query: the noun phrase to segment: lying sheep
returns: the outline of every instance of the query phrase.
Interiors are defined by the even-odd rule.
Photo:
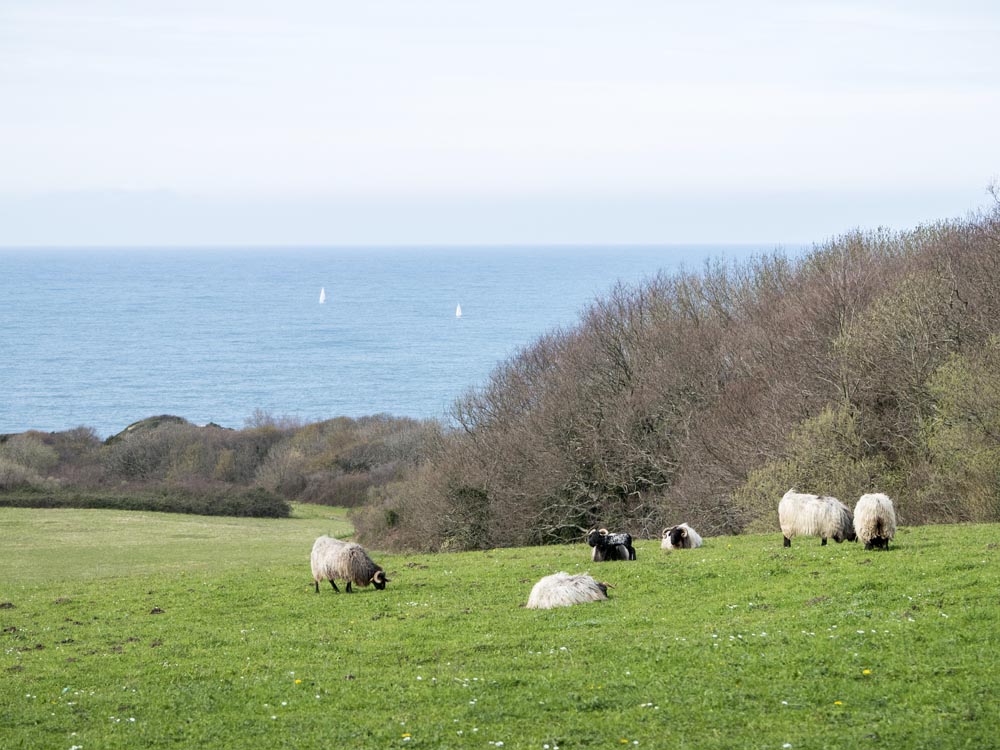
[[[596,562],[616,560],[636,560],[636,554],[632,541],[631,535],[625,532],[619,533],[611,533],[603,529],[593,529],[588,532],[587,539],[588,543],[592,548],[592,561]]]
[[[686,523],[683,523],[678,525],[664,529],[662,534],[661,549],[689,549],[701,547],[703,542],[700,535]]]
[[[347,580],[346,593],[352,593],[352,583],[359,586],[373,585],[376,590],[383,590],[389,581],[383,569],[372,561],[362,546],[351,542],[347,542],[324,535],[316,539],[311,552],[311,567],[315,585],[315,591],[319,594],[319,582],[328,579],[335,591],[341,593],[335,583],[335,579]]]
[[[791,547],[791,538],[797,535],[821,536],[823,546],[830,537],[839,544],[844,540],[855,541],[857,537],[854,530],[852,513],[845,505],[835,498],[799,493],[792,489],[783,496],[778,507],[780,528],[784,536],[784,547]]]
[[[882,493],[864,494],[855,506],[854,512],[853,527],[857,536],[865,545],[865,550],[880,549],[887,550],[889,541],[893,538],[896,530],[896,521],[893,504],[889,497]]]
[[[526,606],[531,609],[547,609],[607,599],[608,584],[599,582],[587,574],[570,575],[564,571],[541,578],[533,587]]]

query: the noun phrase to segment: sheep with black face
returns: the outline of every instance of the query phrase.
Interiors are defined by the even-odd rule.
[[[664,529],[662,534],[661,549],[692,549],[702,546],[703,541],[700,535],[691,527],[686,522],[678,525]]]
[[[855,541],[857,537],[854,529],[852,512],[836,498],[796,492],[793,488],[783,496],[778,506],[780,527],[784,537],[784,547],[790,547],[792,538],[797,535],[820,536],[823,546],[831,538],[838,543],[845,541]]]
[[[628,532],[612,533],[605,529],[593,529],[588,532],[587,539],[588,543],[592,548],[592,562],[619,560],[636,560],[636,555],[631,536]]]
[[[896,518],[892,501],[887,495],[880,493],[872,493],[863,495],[855,506],[853,523],[858,539],[864,543],[866,550],[888,550],[889,541],[893,539],[896,529]]]
[[[384,590],[389,580],[381,566],[375,564],[361,545],[351,542],[347,542],[324,535],[316,539],[311,552],[311,567],[315,585],[315,591],[319,594],[319,582],[328,579],[335,591],[340,593],[334,579],[346,580],[346,591],[353,594],[352,583],[358,586],[367,586],[371,584],[376,590]]]

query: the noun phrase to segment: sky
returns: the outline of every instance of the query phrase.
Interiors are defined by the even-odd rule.
[[[739,0],[541,0],[480,3],[463,0],[379,0],[375,2],[223,0],[0,0],[0,246],[71,245],[304,245],[588,243],[815,243],[857,228],[899,228],[965,215],[992,203],[986,188],[1000,173],[1000,2]]]

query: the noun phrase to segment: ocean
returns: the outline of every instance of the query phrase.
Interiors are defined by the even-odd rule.
[[[638,283],[660,271],[700,267],[708,257],[742,258],[775,250],[774,246],[702,246],[616,247],[465,247],[205,249],[0,249],[0,433],[92,427],[104,438],[143,418],[170,413],[200,424],[211,422],[240,429],[256,409],[306,421],[384,413],[400,416],[446,418],[455,398],[483,383],[497,364],[556,328],[573,326],[589,303],[608,292],[615,282]]]

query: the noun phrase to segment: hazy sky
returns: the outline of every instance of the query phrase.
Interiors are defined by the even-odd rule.
[[[905,226],[962,215],[987,203],[985,188],[1000,170],[1000,2],[870,2],[603,0],[412,0],[263,2],[259,0],[0,0],[0,244],[282,244],[589,242],[813,242],[859,226]]]

